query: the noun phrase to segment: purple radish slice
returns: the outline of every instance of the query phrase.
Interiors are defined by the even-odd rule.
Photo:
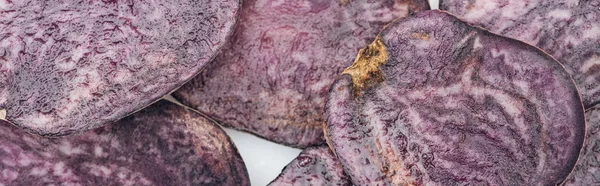
[[[586,111],[586,135],[583,146],[580,153],[579,157],[574,169],[565,181],[563,185],[571,185],[575,186],[584,185],[596,185],[600,184],[600,132],[600,105],[596,105]]]
[[[149,105],[179,87],[194,76],[213,58],[232,34],[241,4],[239,0],[195,1],[188,0],[122,1],[82,1],[68,0],[60,1],[20,0],[20,1],[0,1],[0,109],[6,112],[6,120],[29,132],[47,136],[61,136],[97,128],[126,116]]]
[[[52,139],[30,134],[3,121],[0,121],[0,184],[7,185],[171,185],[249,185],[249,180],[244,163],[236,148],[222,129],[211,121],[196,113],[167,101],[159,102],[114,124],[76,135]]]
[[[600,1],[595,0],[581,1],[559,0],[527,1],[517,0],[440,0],[440,8],[446,10],[462,19],[496,33],[521,40],[539,47],[553,56],[564,65],[566,69],[572,76],[582,96],[582,100],[586,109],[600,102]]]
[[[272,186],[295,185],[307,185],[348,186],[352,185],[348,176],[343,172],[343,168],[335,155],[328,146],[317,146],[315,147],[310,147],[302,151],[299,156],[287,165],[279,176],[268,185]]]
[[[356,52],[361,47],[369,43],[386,24],[397,18],[403,17],[429,8],[426,0],[344,0],[340,1],[318,0],[285,0],[276,2],[265,0],[245,0],[242,6],[240,21],[230,42],[221,54],[198,76],[173,94],[179,101],[204,113],[217,120],[225,126],[252,133],[258,136],[278,143],[301,148],[325,143],[322,126],[324,119],[323,115],[325,98],[328,93],[328,88],[341,71],[350,64]]]
[[[371,45],[361,50],[354,64],[345,71],[346,76],[333,83],[327,105],[327,128],[330,142],[354,184],[362,185],[556,185],[563,181],[575,164],[583,141],[584,131],[584,110],[574,83],[560,63],[537,48],[516,40],[496,35],[468,24],[447,13],[439,11],[426,11],[390,24]]]

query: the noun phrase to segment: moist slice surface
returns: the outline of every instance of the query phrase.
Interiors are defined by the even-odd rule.
[[[496,33],[524,41],[541,48],[561,62],[572,76],[582,96],[582,100],[586,109],[600,102],[600,1],[594,0],[575,1],[567,0],[549,0],[533,1],[511,0],[440,0],[440,9],[446,10],[462,19]]]
[[[30,132],[46,136],[61,136],[93,129],[117,120],[156,101],[196,75],[217,53],[232,33],[241,4],[239,0],[192,1],[188,0],[118,1],[66,0],[20,0],[18,1],[1,1],[0,6],[0,109],[7,112],[5,119]]]
[[[496,35],[469,25],[449,14],[439,11],[427,11],[390,24],[372,44],[360,51],[355,63],[345,71],[345,75],[332,85],[326,106],[327,112],[326,126],[331,144],[354,184],[363,185],[554,185],[561,183],[574,166],[583,142],[584,130],[584,110],[572,79],[562,66],[554,59],[537,48],[516,40]]]
[[[4,121],[0,122],[0,184],[7,185],[171,185],[249,185],[249,180],[244,163],[236,148],[222,129],[211,121],[198,114],[166,101],[159,102],[114,124],[76,135],[52,139],[30,134]]]
[[[343,168],[335,155],[328,146],[318,146],[314,147],[310,147],[302,151],[299,156],[287,165],[279,176],[268,185],[272,186],[295,185],[306,185],[349,186],[353,184],[350,181],[350,177],[343,172]]]
[[[229,127],[249,132],[272,141],[295,147],[306,147],[318,144],[324,144],[322,125],[325,99],[330,85],[343,69],[350,64],[358,49],[371,41],[384,25],[397,18],[403,17],[429,8],[426,0],[382,0],[378,1],[362,0],[341,1],[321,0],[284,0],[280,1],[258,0],[246,0],[243,4],[240,20],[233,37],[224,50],[206,70],[173,94],[181,102],[209,115]]]

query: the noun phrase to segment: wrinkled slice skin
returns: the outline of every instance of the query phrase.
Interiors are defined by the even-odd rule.
[[[0,184],[5,185],[195,185],[249,185],[249,180],[244,163],[236,148],[221,128],[198,114],[187,110],[166,101],[161,101],[114,124],[76,135],[52,139],[26,133],[4,121],[0,121],[0,173]]]
[[[569,176],[568,176],[563,185],[569,186],[592,185],[600,185],[600,132],[600,106],[596,105],[586,111],[586,135],[583,146],[581,150],[579,158],[573,170]]]
[[[344,173],[342,166],[335,155],[328,146],[318,146],[316,147],[311,147],[302,151],[300,155],[285,167],[279,176],[268,185],[272,186],[303,185],[341,186],[348,186],[352,185],[347,174]]]
[[[573,77],[582,96],[583,103],[587,109],[600,101],[600,1],[596,0],[577,1],[569,0],[546,0],[534,1],[512,0],[441,0],[440,9],[446,10],[469,22],[487,29],[495,33],[518,39],[539,47],[553,56],[564,65],[567,70]]]
[[[359,0],[346,1],[316,0],[285,0],[276,2],[265,0],[244,0],[239,24],[230,43],[202,73],[173,94],[181,102],[207,114],[229,127],[249,132],[278,143],[301,148],[324,143],[322,126],[325,99],[330,85],[345,67],[349,66],[358,49],[372,40],[384,25],[399,17],[404,17],[415,12],[429,8],[426,0],[381,0],[377,1]]]
[[[80,1],[70,0],[58,1],[20,0],[18,1],[0,1],[0,110],[7,110],[6,119],[30,132],[46,136],[60,136],[89,130],[117,120],[154,102],[180,86],[199,72],[217,53],[232,33],[241,4],[238,0],[194,1],[189,0],[119,1]]]
[[[333,83],[326,107],[328,135],[337,155],[354,183],[360,185],[553,185],[560,183],[573,168],[583,142],[584,130],[584,110],[572,79],[558,62],[537,48],[516,40],[499,36],[469,25],[449,14],[439,11],[427,11],[391,24],[379,35],[389,55],[387,62],[379,66],[379,75],[384,81],[375,81],[354,93],[352,79],[347,75]],[[383,52],[369,52],[376,55]]]

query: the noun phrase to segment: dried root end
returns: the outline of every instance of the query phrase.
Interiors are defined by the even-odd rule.
[[[355,92],[359,92],[374,83],[378,83],[383,81],[383,77],[378,67],[386,63],[389,58],[386,47],[379,36],[378,36],[373,43],[362,49],[359,52],[354,63],[349,67],[344,70],[342,74],[347,74],[351,76],[353,83],[353,88]]]

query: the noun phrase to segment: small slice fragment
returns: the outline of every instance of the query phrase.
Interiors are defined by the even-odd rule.
[[[564,65],[566,69],[572,76],[582,96],[583,103],[586,108],[600,102],[600,1],[596,0],[542,0],[534,1],[512,0],[440,0],[440,9],[446,10],[462,19],[491,31],[495,33],[518,39],[539,47],[553,56]]]
[[[395,19],[429,8],[426,0],[342,0],[338,1],[326,0],[284,0],[275,2],[268,0],[244,0],[240,20],[230,44],[201,74],[173,94],[179,101],[209,115],[228,127],[249,132],[278,143],[301,148],[325,143],[322,127],[325,97],[331,84],[344,68],[350,65],[357,51],[373,39],[383,26]]]
[[[6,119],[29,132],[47,136],[61,136],[93,129],[115,121],[149,105],[180,86],[193,77],[218,53],[233,31],[241,4],[239,0],[155,0],[151,1],[29,0],[6,1],[0,0],[0,110],[6,110]]]
[[[348,186],[352,185],[348,176],[343,172],[343,168],[335,155],[328,146],[318,146],[316,147],[311,147],[303,150],[299,156],[285,167],[279,176],[269,184],[270,186],[305,185],[339,186]]]
[[[579,158],[573,170],[569,176],[568,176],[563,185],[572,186],[595,185],[600,185],[600,115],[600,105],[596,105],[586,111],[586,135],[583,146],[580,153]]]
[[[4,121],[0,121],[0,181],[1,185],[249,185],[249,180],[244,163],[236,148],[221,128],[202,116],[167,101],[161,101],[114,124],[76,135],[53,139],[30,134]]]
[[[326,125],[330,142],[353,183],[359,185],[555,185],[564,180],[575,164],[583,141],[584,131],[584,110],[573,81],[563,67],[555,59],[536,48],[516,40],[492,34],[477,27],[473,27],[451,15],[440,11],[426,11],[388,25],[373,44],[363,50],[354,63],[364,63],[364,59],[388,59],[384,61],[368,60],[380,66],[368,73],[348,73],[332,85],[326,107]],[[362,86],[357,86],[354,82],[367,82]]]

